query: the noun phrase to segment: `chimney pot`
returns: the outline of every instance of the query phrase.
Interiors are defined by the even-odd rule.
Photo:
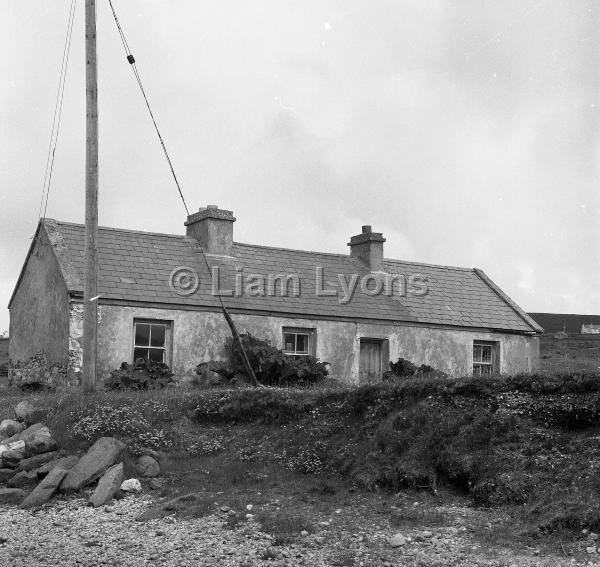
[[[368,234],[372,233],[372,226],[370,225],[363,225],[362,228],[362,233],[364,234]]]

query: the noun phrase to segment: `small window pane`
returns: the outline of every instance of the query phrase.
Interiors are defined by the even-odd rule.
[[[294,347],[294,341],[295,335],[287,333],[285,334],[284,335],[284,350],[290,352],[294,352],[295,348]]]
[[[135,346],[146,346],[150,344],[150,324],[137,323],[135,327]]]
[[[138,359],[139,358],[147,358],[148,356],[148,349],[142,348],[135,348],[134,351],[134,361]]]
[[[149,354],[149,358],[151,361],[158,362],[163,362],[164,360],[164,350],[162,349],[158,349],[152,348],[148,350]]]
[[[150,346],[159,347],[165,347],[165,335],[166,327],[163,325],[151,325],[151,335]]]
[[[481,358],[482,354],[481,352],[482,348],[480,345],[474,345],[473,348],[473,361],[476,362],[481,362]]]
[[[306,335],[305,335],[300,334],[296,335],[297,342],[296,347],[296,353],[301,354],[307,354],[308,352],[308,336]]]
[[[491,353],[492,349],[490,345],[485,345],[481,347],[481,357],[482,362],[489,363],[491,363],[492,354]]]

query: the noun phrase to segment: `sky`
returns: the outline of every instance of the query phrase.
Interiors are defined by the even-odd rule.
[[[347,241],[367,223],[386,237],[385,257],[482,269],[526,311],[600,314],[600,197],[599,170],[600,4],[595,0],[359,0],[264,0],[244,1],[152,0],[113,0],[191,211],[211,203],[235,212],[234,240],[241,242],[348,254]],[[0,333],[10,325],[7,306],[37,224],[70,0],[0,0]],[[98,0],[100,160],[99,225],[183,235],[186,214],[122,48],[107,0]],[[63,109],[47,212],[49,218],[83,223],[85,168],[85,78],[83,0],[78,0]]]

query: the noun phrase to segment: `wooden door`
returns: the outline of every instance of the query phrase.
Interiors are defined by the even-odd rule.
[[[382,342],[373,340],[360,340],[360,347],[359,383],[363,384],[381,381],[382,377]]]

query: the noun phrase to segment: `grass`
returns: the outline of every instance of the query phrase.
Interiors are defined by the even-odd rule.
[[[590,371],[598,371],[600,367],[600,336],[575,334],[570,334],[564,339],[554,338],[553,332],[540,336],[540,363],[542,372],[564,372],[585,370]]]

